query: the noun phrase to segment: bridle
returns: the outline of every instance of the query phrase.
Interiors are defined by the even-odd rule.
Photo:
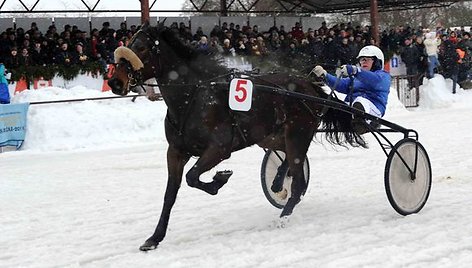
[[[154,77],[158,77],[159,72],[162,70],[161,66],[160,57],[158,57],[160,53],[159,44],[158,40],[153,41],[153,37],[148,33],[140,29],[132,38],[128,44],[128,48],[132,47],[139,34],[144,34],[146,37],[146,47],[150,47],[149,46],[152,41],[152,45],[148,53],[148,57],[145,57],[145,59],[140,59],[145,66],[149,64],[153,64],[152,59],[157,56],[158,68],[153,68],[153,73]],[[142,74],[143,69],[135,70],[132,65],[128,62],[126,69],[128,76],[127,90],[129,93],[130,88],[134,88],[130,91],[136,92],[135,88],[139,86],[146,92],[144,86],[159,86],[156,84],[150,84],[144,83],[143,76],[143,72]]]

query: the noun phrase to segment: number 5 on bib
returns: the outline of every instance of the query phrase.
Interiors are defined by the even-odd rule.
[[[252,103],[253,84],[251,80],[236,78],[231,81],[230,85],[229,96],[229,105],[232,110],[241,111],[249,111],[251,107]]]

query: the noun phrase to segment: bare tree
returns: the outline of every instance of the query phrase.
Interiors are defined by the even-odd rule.
[[[260,13],[263,11],[267,11],[272,14],[283,11],[287,11],[290,6],[289,4],[284,5],[282,1],[264,0],[202,0],[186,0],[184,3],[184,8],[188,9],[192,9],[197,11],[212,11],[216,13],[221,11],[221,7],[222,3],[226,3],[228,9],[230,9],[233,13],[238,14],[242,14],[247,15],[248,12],[255,12]],[[295,13],[298,11],[294,8],[293,12]]]
[[[381,28],[388,28],[400,25],[406,25],[414,27],[421,26],[431,28],[438,26],[446,27],[463,26],[461,25],[470,26],[472,23],[472,8],[471,1],[462,1],[447,7],[440,7],[416,9],[398,10],[382,12],[380,17],[381,19]],[[218,0],[187,0],[184,5],[185,8],[197,10],[214,11],[216,16],[221,9],[222,2],[226,2],[227,6],[235,13],[235,11],[241,11],[241,14],[247,15],[248,10],[257,12],[264,11],[271,11],[272,14],[283,11],[291,10],[292,6],[281,1],[265,0],[228,0],[224,1]],[[370,18],[367,10],[362,14],[325,14],[326,19],[332,24],[350,21],[355,24],[364,25],[370,25]],[[298,10],[294,9],[294,14],[297,14]]]
[[[383,28],[388,28],[401,25],[415,27],[422,26],[428,28],[435,28],[436,26],[449,27],[465,25],[466,26],[471,26],[472,22],[472,5],[470,1],[463,1],[454,4],[448,7],[438,7],[402,10],[396,10],[381,12],[380,21],[380,26]],[[370,15],[367,11],[356,14],[343,15],[341,14],[330,14],[326,15],[328,21],[332,24],[349,21],[359,25],[370,25]]]

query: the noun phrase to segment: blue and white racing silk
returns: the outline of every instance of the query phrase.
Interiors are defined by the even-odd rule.
[[[366,71],[359,68],[359,72],[354,75],[353,88],[352,93],[350,88],[351,78],[342,78],[337,82],[338,78],[330,74],[326,74],[326,81],[329,86],[332,87],[336,86],[335,90],[342,93],[346,94],[345,102],[349,103],[351,99],[354,102],[361,102],[366,109],[368,113],[377,116],[382,117],[385,113],[390,88],[391,80],[390,74],[383,70],[371,71]],[[369,104],[369,102],[374,105],[375,109]]]

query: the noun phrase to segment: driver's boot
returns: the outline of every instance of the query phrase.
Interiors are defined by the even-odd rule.
[[[352,121],[352,125],[353,129],[357,134],[361,135],[366,133],[370,131],[367,125],[368,124],[365,119],[361,116],[357,115],[358,116],[354,115]],[[357,109],[365,112],[365,110],[362,104],[358,102],[357,102],[353,104],[353,107]]]

